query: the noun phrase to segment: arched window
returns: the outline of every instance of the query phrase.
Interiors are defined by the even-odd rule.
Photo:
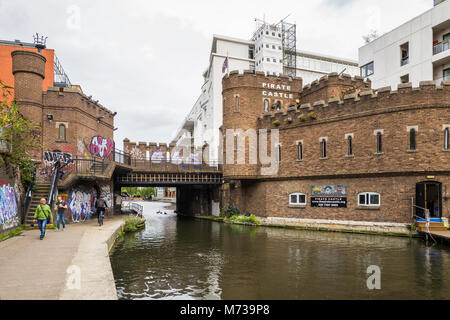
[[[353,136],[348,136],[347,140],[348,144],[348,155],[351,156],[353,155],[352,137]]]
[[[281,110],[281,101],[277,101],[276,105],[276,109],[277,111]]]
[[[58,140],[62,141],[66,141],[66,126],[64,124],[60,124],[59,127],[59,136]]]
[[[302,160],[303,158],[303,149],[302,142],[298,142],[298,160]]]
[[[306,204],[307,197],[306,194],[300,193],[293,193],[289,195],[289,204],[292,205],[297,205],[305,206]]]
[[[416,150],[416,131],[413,127],[410,131],[410,150]]]
[[[379,132],[377,134],[377,153],[382,153],[382,134],[383,133]]]
[[[325,159],[327,156],[326,143],[326,139],[322,139],[320,145],[321,143],[321,158]]]
[[[379,193],[369,192],[364,192],[359,194],[358,195],[358,206],[363,207],[379,207],[381,203],[381,197]]]
[[[239,96],[236,96],[235,99],[235,112],[239,112]]]
[[[269,101],[270,100],[266,99],[264,101],[264,112],[269,112]]]
[[[278,163],[280,163],[282,158],[281,157],[281,145],[279,145],[281,144],[277,145],[277,159]]]
[[[445,128],[444,133],[444,150],[450,150],[450,130],[447,126],[447,128]]]

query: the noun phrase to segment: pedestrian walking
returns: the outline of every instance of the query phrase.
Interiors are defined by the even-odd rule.
[[[67,165],[64,162],[62,157],[60,157],[54,164],[56,172],[57,172],[57,177],[58,179],[62,179],[63,175],[64,175],[64,171],[62,169]]]
[[[60,231],[60,226],[62,221],[63,232],[64,231],[65,231],[66,224],[65,219],[65,213],[68,208],[67,204],[66,203],[62,198],[61,196],[58,196],[55,208],[57,211],[57,230]]]
[[[50,206],[46,204],[46,200],[47,199],[43,198],[40,200],[40,204],[36,209],[33,222],[36,223],[36,220],[37,221],[39,228],[41,232],[40,236],[40,240],[43,240],[45,236],[47,223],[48,224],[53,222],[53,218]]]

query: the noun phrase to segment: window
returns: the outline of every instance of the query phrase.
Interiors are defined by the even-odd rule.
[[[59,130],[58,139],[60,141],[66,141],[66,126],[64,124],[60,124],[59,126]]]
[[[448,127],[444,129],[444,150],[450,150],[450,130]]]
[[[235,112],[239,112],[239,96],[236,96],[235,99]]]
[[[401,54],[401,60],[400,62],[401,66],[407,65],[409,62],[409,42],[406,43],[400,46]]]
[[[410,150],[416,150],[416,130],[413,128],[412,128],[409,133],[410,135]]]
[[[360,68],[361,77],[365,78],[374,74],[374,62],[371,62],[365,65]]]
[[[348,149],[348,156],[352,156],[353,154],[352,140],[352,136],[350,134],[347,139]]]
[[[324,159],[327,157],[326,143],[327,143],[325,138],[322,138],[321,143],[320,141],[321,149],[321,158]]]
[[[307,197],[306,194],[300,193],[293,193],[289,195],[289,204],[292,205],[301,205],[306,206],[306,201]]]
[[[400,83],[404,84],[405,83],[409,83],[409,74],[408,74],[406,75],[405,75],[401,77],[400,78]]]
[[[381,198],[379,193],[367,192],[362,193],[358,194],[358,206],[365,207],[379,207],[381,202]]]
[[[376,137],[377,135],[377,153],[382,153],[382,134],[381,132],[377,132]]]
[[[277,162],[280,163],[282,159],[281,156],[281,145],[277,145]]]
[[[266,48],[269,48],[269,44],[266,44]]]
[[[297,147],[298,151],[297,149],[298,155],[298,160],[303,160],[303,144],[300,140],[300,142],[298,142]]]
[[[276,109],[277,111],[281,110],[281,101],[277,101],[276,104]],[[276,75],[276,72],[274,72],[274,75]]]
[[[270,100],[266,99],[264,101],[264,112],[269,112],[269,101]]]
[[[443,70],[443,80],[449,81],[450,79],[450,68]]]

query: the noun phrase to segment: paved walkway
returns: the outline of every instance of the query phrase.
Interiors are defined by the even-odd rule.
[[[95,219],[88,222],[67,225],[66,231],[47,230],[45,240],[39,241],[39,230],[25,231],[19,236],[0,242],[0,300],[21,299],[30,300],[55,299],[98,299],[102,300],[111,299],[118,299],[108,253],[111,238],[119,229],[123,222],[122,216],[109,219],[105,219],[102,227],[97,226]]]

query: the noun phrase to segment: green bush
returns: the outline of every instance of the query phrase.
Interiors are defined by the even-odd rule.
[[[141,228],[143,223],[143,219],[139,217],[134,216],[130,216],[125,218],[125,224],[123,228],[123,233],[134,232]]]
[[[298,119],[303,122],[304,120],[305,122],[305,118],[304,114],[302,114],[298,116]]]
[[[274,120],[272,123],[273,125],[278,126],[281,124],[279,120]]]
[[[236,222],[244,222],[251,223],[257,225],[259,225],[259,221],[256,218],[254,214],[252,214],[248,217],[236,216],[231,217],[231,221]]]
[[[308,115],[309,118],[314,120],[317,119],[317,115],[313,112],[310,112]]]
[[[228,206],[221,211],[219,216],[223,218],[230,218],[234,216],[238,216],[240,215],[240,211],[239,211],[238,207]]]

